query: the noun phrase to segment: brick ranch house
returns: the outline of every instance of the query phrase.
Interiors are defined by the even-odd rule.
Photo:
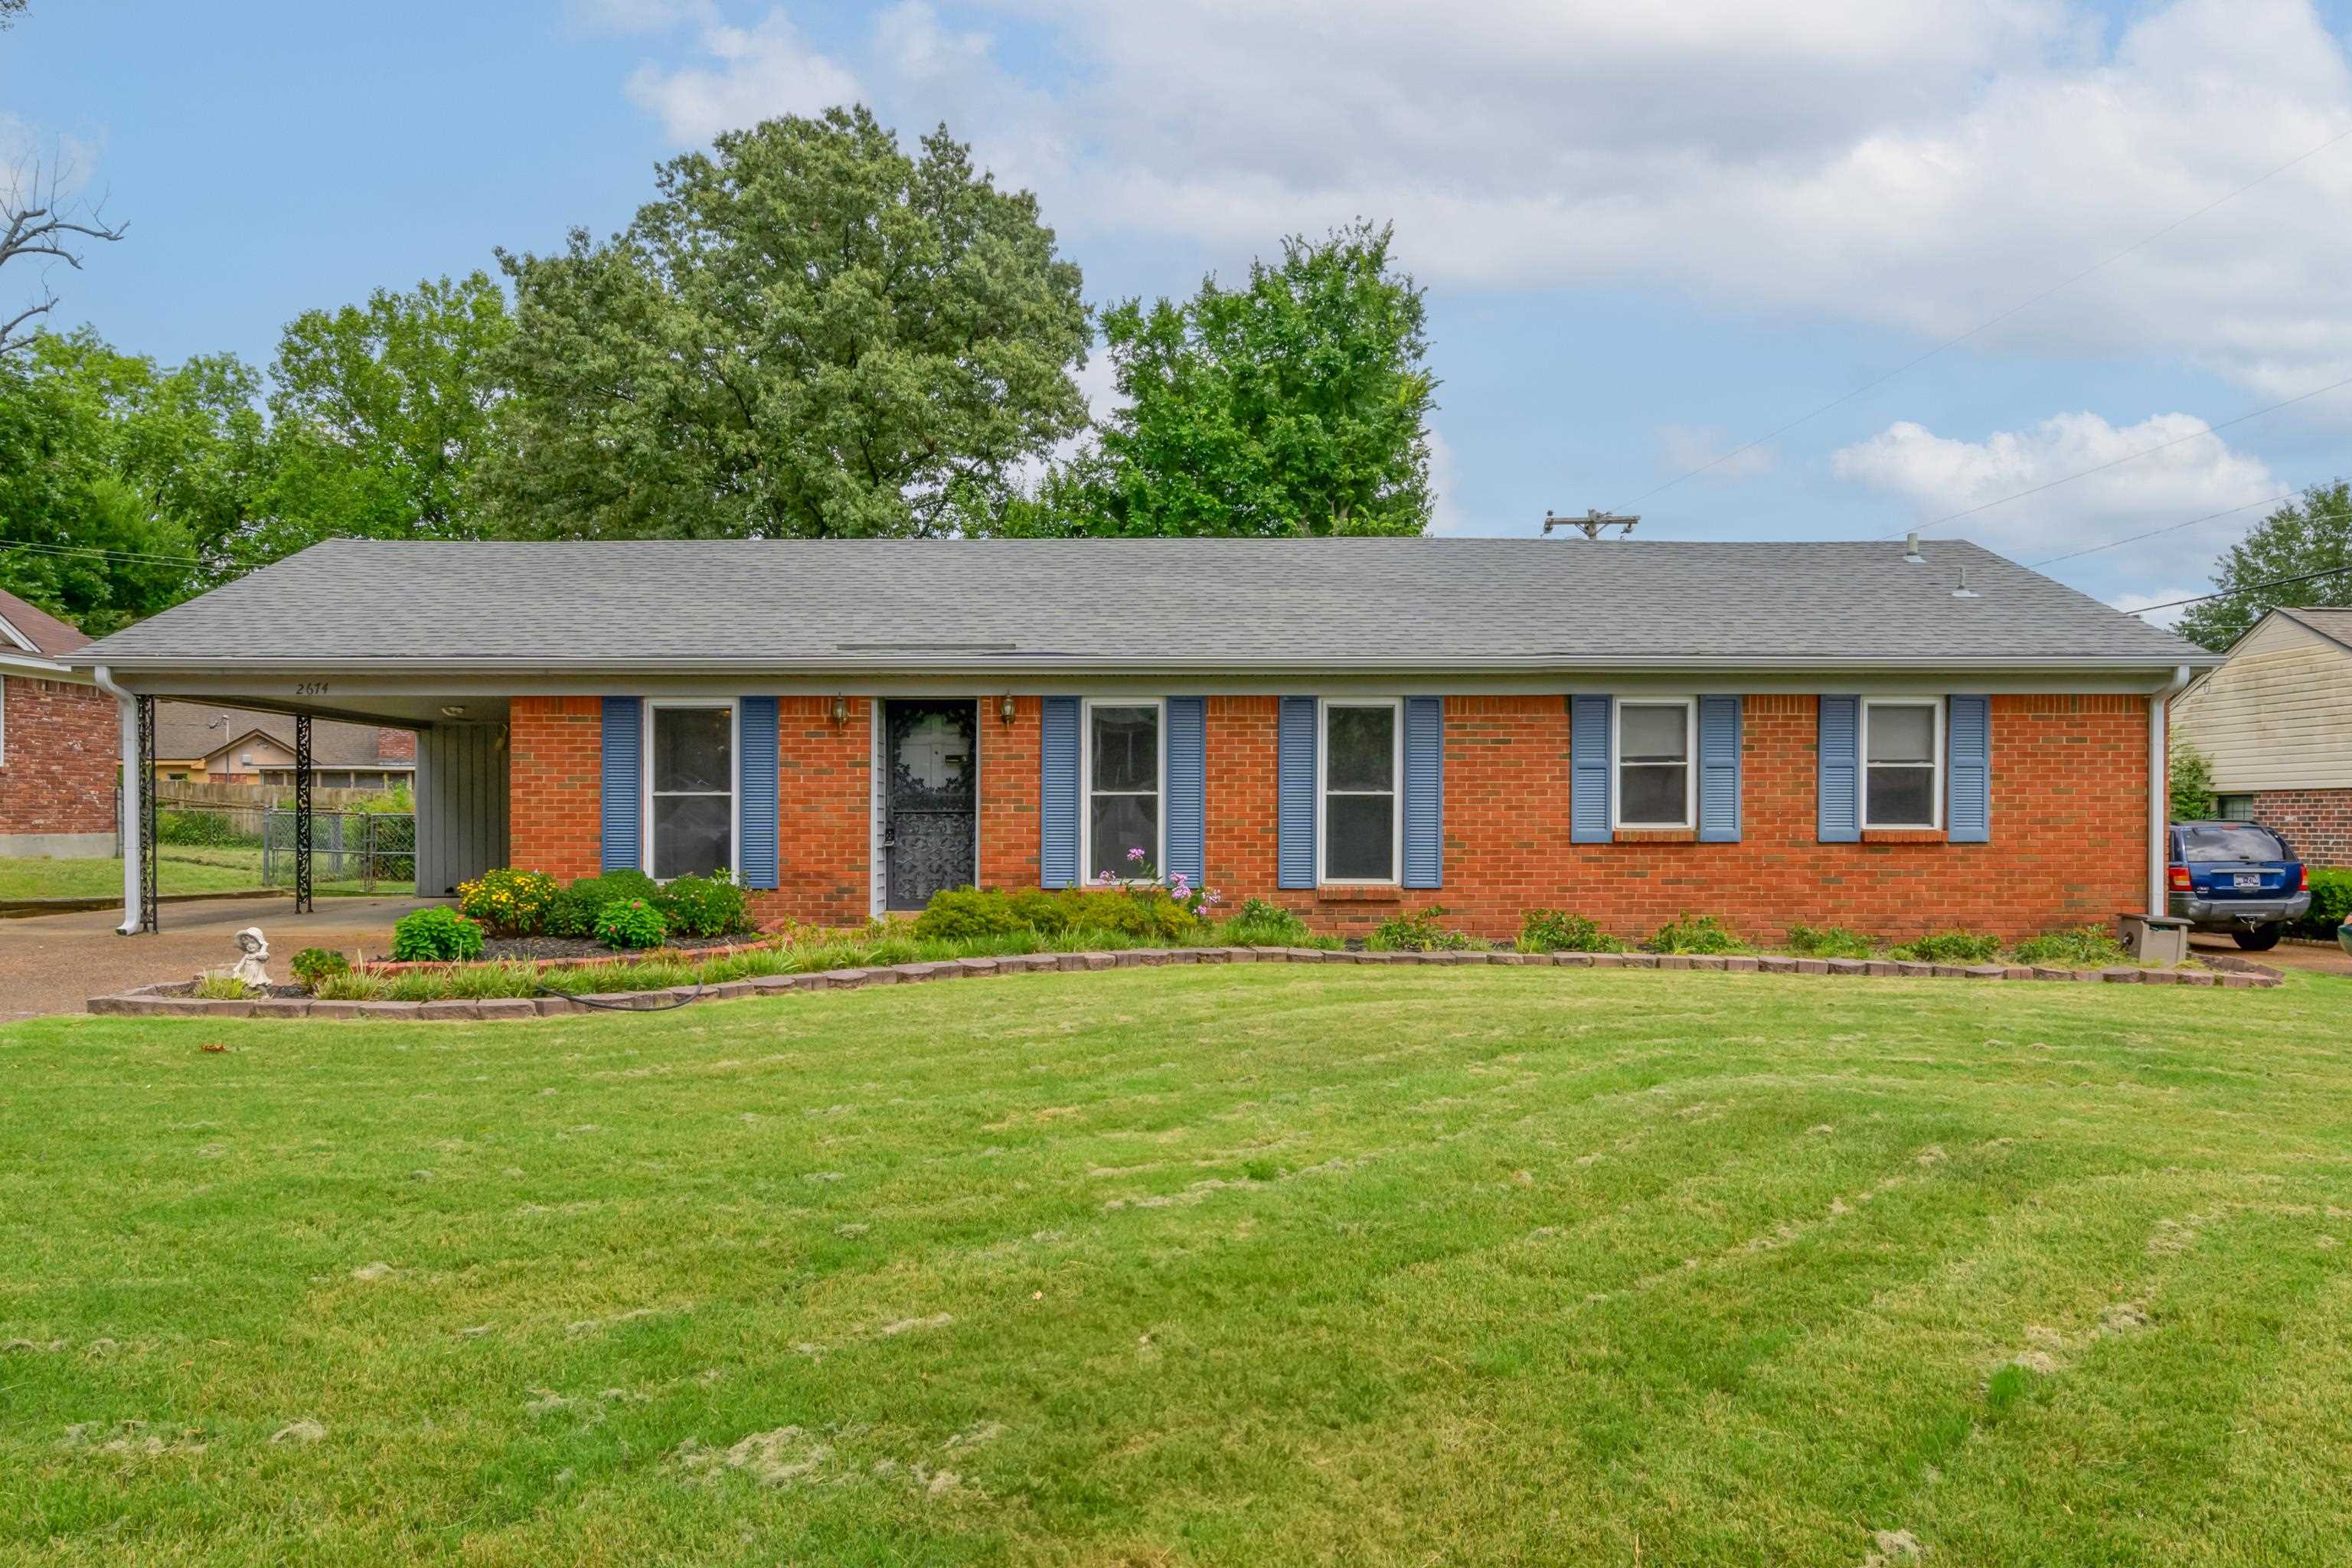
[[[2271,610],[2232,645],[2223,664],[2199,676],[2175,704],[2176,733],[2210,759],[2220,816],[2253,821],[2280,832],[2306,863],[2352,868],[2352,607],[2281,607]]]
[[[1632,936],[1687,910],[1770,938],[1799,920],[1895,933],[1957,924],[2013,936],[2161,907],[2166,700],[2216,658],[1973,545],[1339,538],[1335,540],[327,542],[75,653],[74,659],[131,699],[194,698],[418,729],[419,886],[437,890],[496,864],[574,877],[626,866],[665,876],[723,866],[739,872],[761,913],[840,927],[921,904],[944,886],[1066,887],[1129,868],[1130,850],[1223,894],[1286,904],[1321,930],[1361,930],[1401,910],[1439,903],[1465,930],[1507,936],[1528,907],[1567,907]]]
[[[0,592],[0,857],[109,858],[116,852],[115,792],[118,760],[115,700],[94,685],[88,671],[72,669],[65,659],[91,640],[72,626],[5,592]]]

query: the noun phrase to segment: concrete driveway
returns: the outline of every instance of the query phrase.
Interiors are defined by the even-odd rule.
[[[187,978],[200,968],[227,965],[238,957],[233,936],[247,926],[259,926],[270,943],[272,976],[288,981],[292,955],[303,947],[319,946],[373,955],[389,952],[392,925],[401,915],[436,900],[415,899],[320,898],[312,913],[297,917],[289,897],[194,901],[163,906],[157,933],[128,937],[114,934],[117,909],[0,921],[0,1022],[57,1013],[79,1012],[88,997],[142,984]]]
[[[2352,975],[2352,957],[2336,943],[2286,939],[2267,952],[2242,952],[2227,935],[2192,932],[2190,942],[2192,955],[2205,952],[2233,955],[2276,968]]]

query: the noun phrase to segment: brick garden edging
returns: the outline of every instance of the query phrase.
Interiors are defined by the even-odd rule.
[[[162,984],[89,1000],[88,1012],[113,1016],[476,1021],[526,1018],[604,1010],[657,1010],[687,1001],[721,1001],[751,996],[1036,972],[1075,973],[1183,963],[1271,963],[1445,966],[1488,964],[1538,967],[1675,970],[2007,982],[2030,981],[2265,988],[2282,984],[2281,973],[2242,960],[2215,956],[2221,970],[2065,969],[2000,964],[1953,965],[1881,960],[1565,952],[1550,954],[1486,952],[1381,952],[1282,948],[1213,947],[1007,955],[767,975],[703,986],[591,995],[602,1008],[565,996],[415,1002],[361,1002],[281,998],[219,1000],[168,994]]]

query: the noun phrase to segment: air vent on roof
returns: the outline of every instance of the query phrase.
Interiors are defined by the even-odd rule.
[[[1921,551],[1919,536],[1916,531],[1913,530],[1907,533],[1906,541],[1906,552],[1904,558],[1907,563],[1924,563],[1924,556]]]
[[[1982,595],[1969,586],[1968,570],[1964,564],[1959,570],[1959,584],[1952,592],[1951,596],[1957,599],[1972,599]]]

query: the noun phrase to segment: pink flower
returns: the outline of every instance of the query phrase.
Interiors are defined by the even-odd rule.
[[[1130,847],[1127,854],[1127,858],[1130,861],[1141,861],[1145,856],[1145,849],[1140,847]]]

